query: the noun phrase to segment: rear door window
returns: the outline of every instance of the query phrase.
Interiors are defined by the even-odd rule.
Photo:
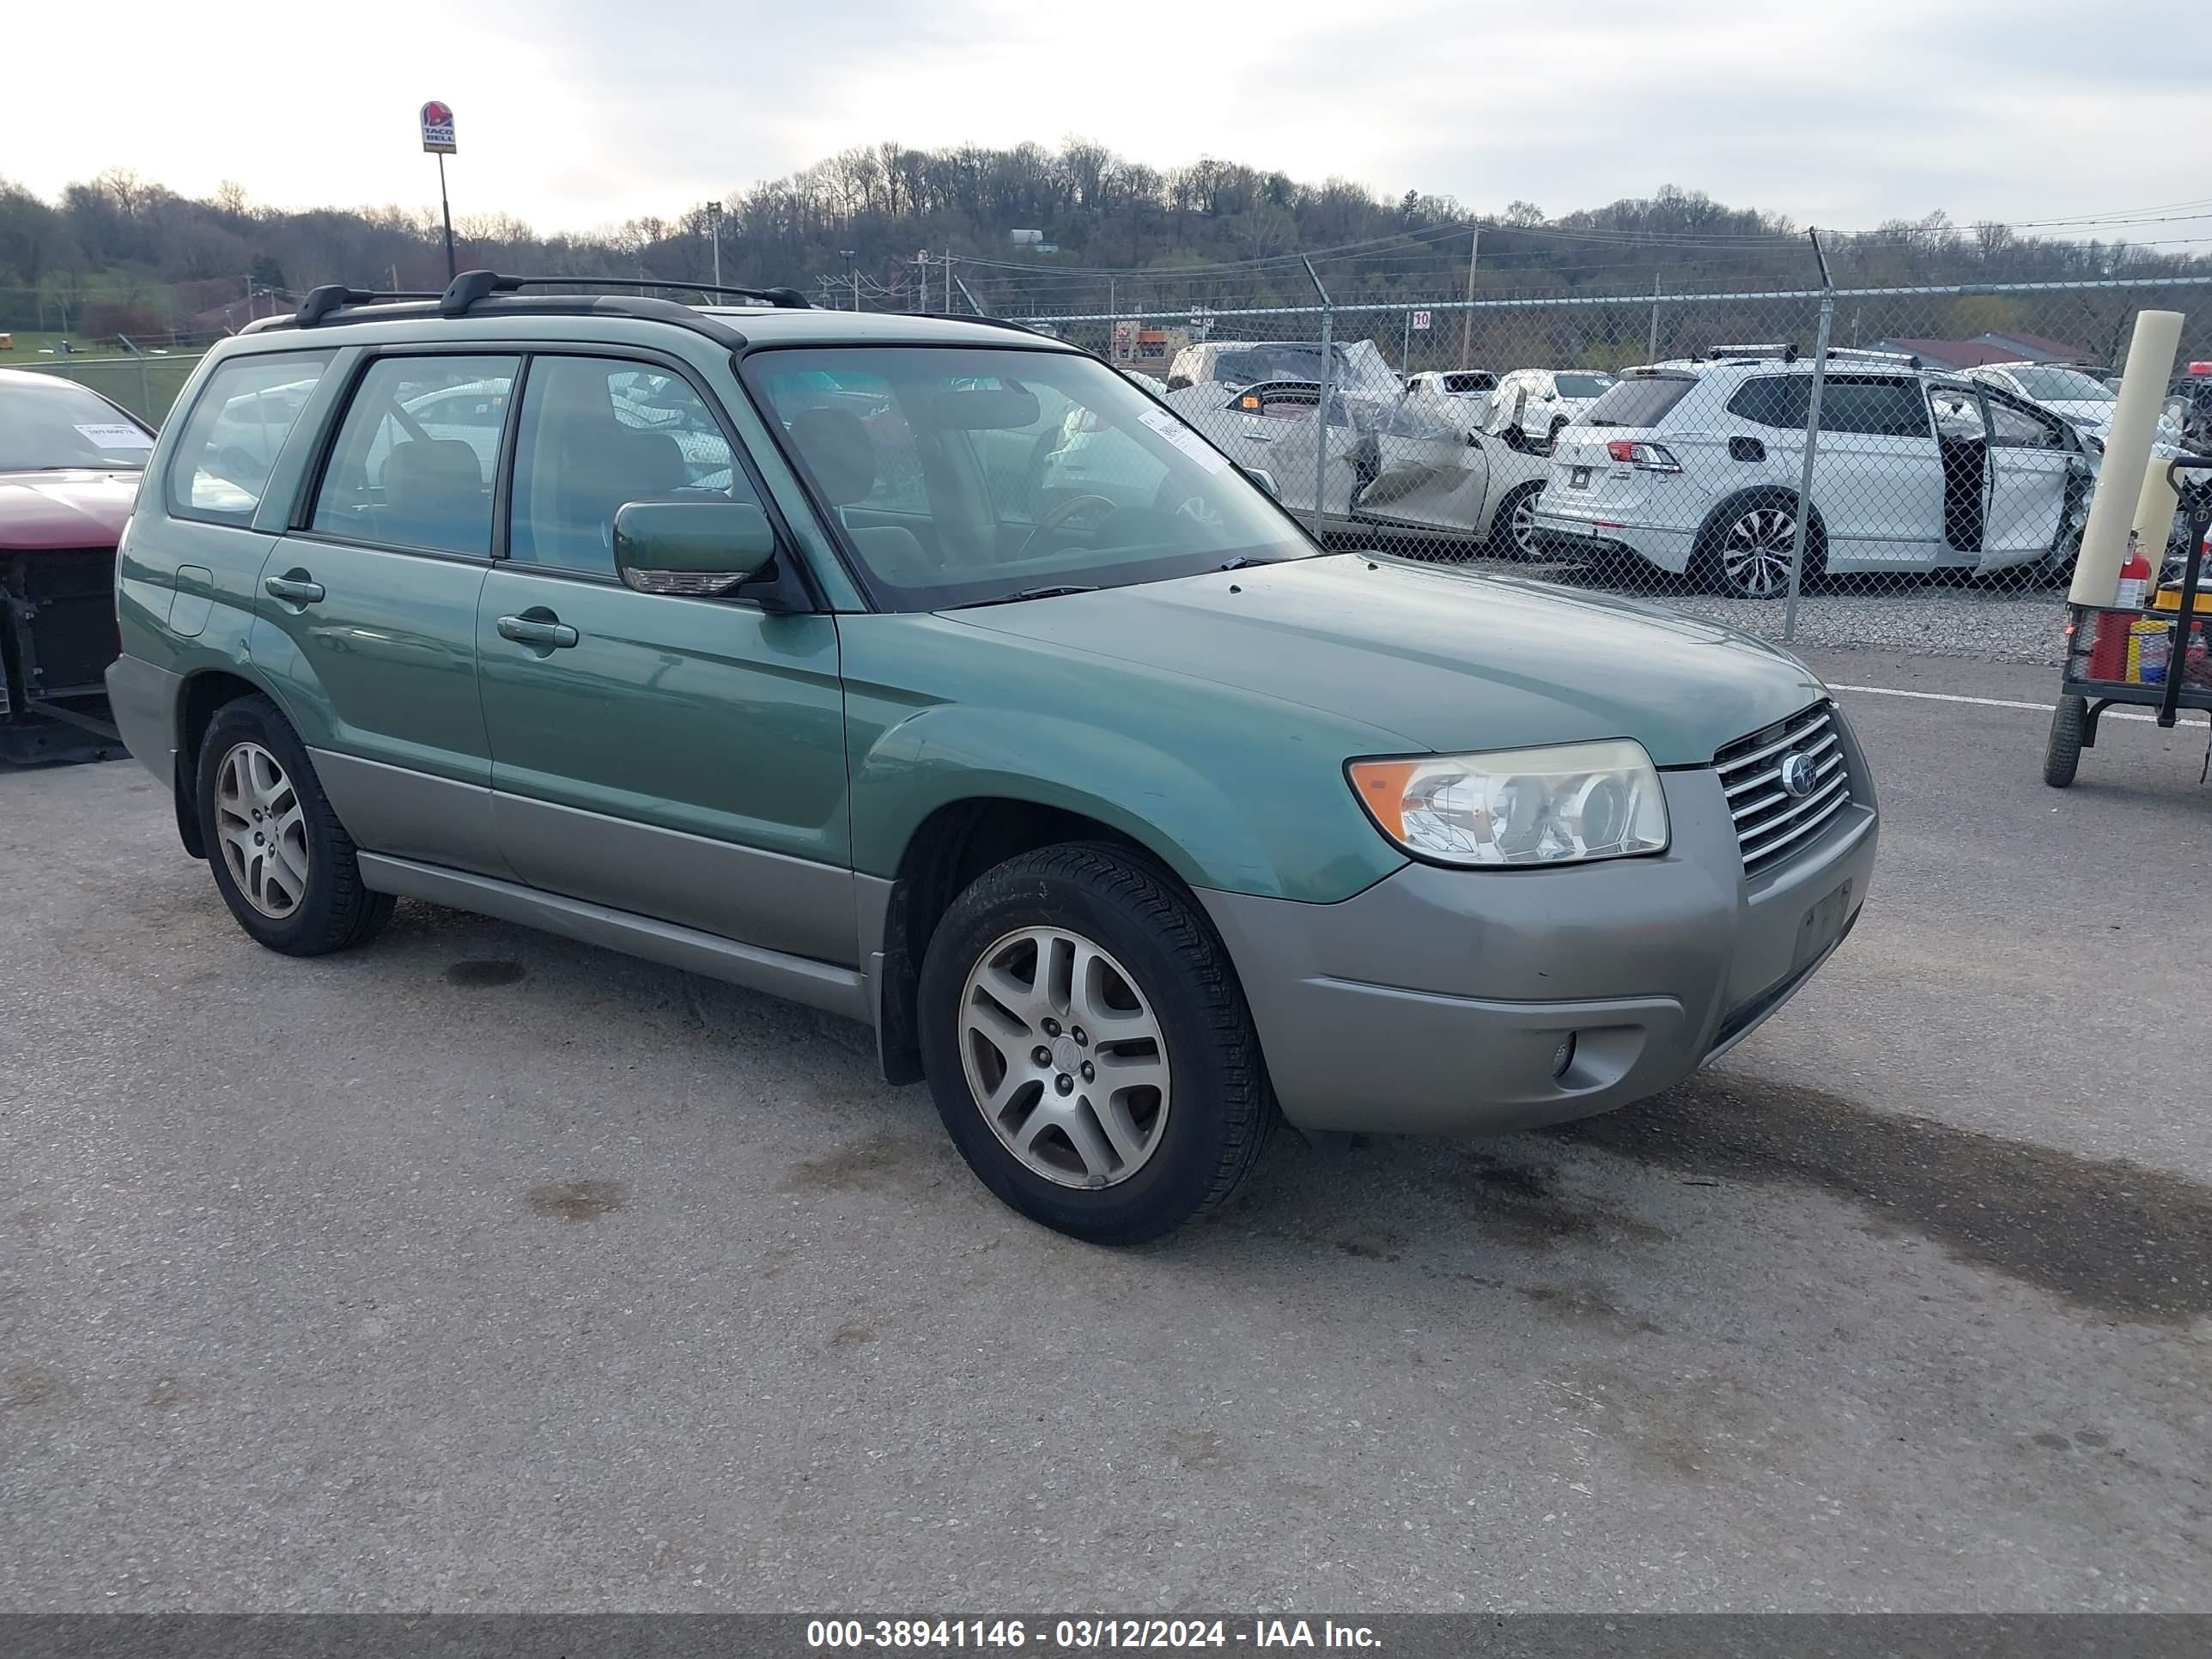
[[[1584,425],[1643,428],[1656,427],[1697,384],[1695,378],[1688,375],[1648,375],[1619,380],[1601,394],[1582,417]]]
[[[174,516],[243,526],[252,520],[284,443],[331,359],[328,351],[255,354],[234,359],[215,368],[192,404],[168,464],[165,486],[169,510]]]
[[[489,557],[493,514],[492,490],[518,361],[514,356],[396,356],[373,362],[360,380],[338,431],[314,505],[310,527],[320,533],[386,546]]]

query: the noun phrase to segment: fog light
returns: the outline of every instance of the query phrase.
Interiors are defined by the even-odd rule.
[[[1553,1058],[1552,1074],[1554,1079],[1563,1078],[1572,1065],[1577,1051],[1577,1037],[1571,1032],[1558,1047]]]

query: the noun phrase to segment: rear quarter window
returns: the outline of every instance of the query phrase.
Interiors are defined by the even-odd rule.
[[[1728,400],[1727,410],[1741,419],[1778,428],[1802,430],[1806,427],[1809,401],[1810,375],[1761,375],[1746,380]]]
[[[252,522],[280,452],[331,359],[327,350],[261,353],[235,358],[214,368],[196,398],[167,464],[164,484],[167,509],[175,517],[244,526]]]
[[[1584,425],[1644,428],[1657,426],[1698,383],[1694,377],[1685,375],[1651,375],[1619,380],[1601,395],[1582,417]]]

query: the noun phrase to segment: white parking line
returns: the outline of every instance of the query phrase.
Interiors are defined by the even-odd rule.
[[[1830,690],[1865,694],[2048,713],[2055,709],[2056,704],[1982,697],[1890,688],[1830,683]],[[2100,718],[2104,719],[2155,723],[2155,714],[2108,709]]]

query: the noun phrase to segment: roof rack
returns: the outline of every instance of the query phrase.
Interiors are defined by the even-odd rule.
[[[331,313],[345,307],[384,302],[423,301],[441,298],[437,292],[363,290],[352,289],[343,284],[327,284],[315,287],[307,293],[295,313],[295,324],[301,327],[313,327]]]
[[[515,293],[526,289],[625,291],[641,287],[676,289],[692,293],[735,296],[763,302],[774,308],[813,309],[810,301],[795,289],[786,287],[758,288],[720,285],[672,280],[574,277],[568,276],[530,277],[500,274],[486,270],[472,270],[458,274],[442,295],[420,296],[440,298],[441,313],[448,316],[464,314],[471,305],[495,293]]]

